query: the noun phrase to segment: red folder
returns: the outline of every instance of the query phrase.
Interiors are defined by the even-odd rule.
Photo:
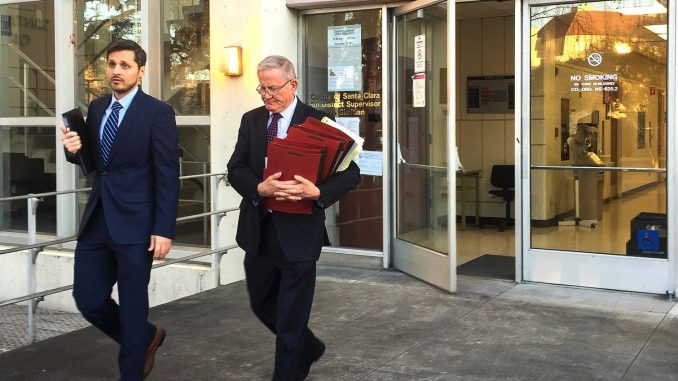
[[[321,154],[321,164],[318,172],[317,183],[322,182],[326,177],[324,170],[328,162],[327,157],[327,149],[324,145],[315,144],[315,142],[308,142],[294,139],[290,139],[288,134],[286,139],[274,138],[272,143],[284,146],[290,148],[297,148],[306,150],[311,149],[310,153],[315,153],[318,149]]]
[[[322,147],[326,150],[326,154],[323,166],[322,174],[319,179],[319,182],[330,176],[337,164],[338,159],[343,151],[345,144],[343,141],[325,134],[318,134],[302,126],[298,125],[296,126],[292,126],[288,131],[287,137],[284,141],[295,142],[305,146],[317,147],[318,146]]]
[[[267,147],[267,166],[264,170],[263,176],[265,178],[278,172],[283,172],[279,180],[283,181],[288,180],[294,180],[294,175],[299,175],[307,179],[315,184],[318,180],[318,175],[322,169],[322,149],[304,148],[282,144],[279,138],[278,141],[269,143]],[[265,207],[280,212],[299,214],[312,214],[314,206],[314,200],[303,200],[295,202],[283,200],[276,200],[275,197],[267,197],[263,201]]]
[[[355,143],[353,139],[342,131],[337,129],[332,126],[322,122],[314,117],[308,117],[301,126],[317,134],[336,138],[344,142],[344,146],[342,151],[332,170],[334,172],[338,168],[336,168],[350,151],[352,147]]]

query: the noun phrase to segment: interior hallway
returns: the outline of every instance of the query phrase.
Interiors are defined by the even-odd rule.
[[[659,185],[603,204],[603,218],[595,228],[580,226],[554,226],[542,228],[532,227],[532,247],[622,255],[626,254],[626,243],[630,238],[631,231],[630,221],[641,212],[654,212],[659,211],[666,212],[666,191],[665,184]],[[515,230],[511,228],[501,232],[491,226],[486,226],[479,229],[471,224],[467,224],[467,231],[457,230],[457,260],[460,265],[485,254],[515,256]]]
[[[532,227],[532,247],[626,255],[626,243],[630,237],[630,221],[641,212],[666,211],[666,192],[665,183],[603,204],[603,218],[595,228],[580,226],[554,226],[542,228]],[[515,257],[515,227],[510,227],[500,232],[495,225],[485,225],[479,228],[468,222],[464,231],[457,223],[457,265],[461,265],[486,254]],[[417,242],[441,252],[447,252],[447,230],[445,225],[438,228],[407,233],[404,238],[411,242]]]

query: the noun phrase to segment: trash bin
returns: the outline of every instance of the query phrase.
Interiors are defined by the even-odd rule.
[[[626,255],[633,256],[659,258],[667,258],[667,225],[666,214],[646,212],[641,212],[630,221],[630,238],[627,242],[626,247]]]

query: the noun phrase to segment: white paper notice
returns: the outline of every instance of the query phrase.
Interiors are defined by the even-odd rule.
[[[336,122],[348,130],[359,136],[361,134],[359,133],[360,127],[360,118],[358,117],[336,117]]]
[[[415,73],[421,73],[426,71],[426,58],[425,35],[418,35],[414,37],[414,69]]]
[[[361,25],[334,26],[328,27],[328,91],[362,91],[362,48]]]
[[[417,108],[426,107],[426,73],[420,73],[412,76],[413,86],[413,107]]]
[[[359,155],[356,162],[360,168],[360,175],[382,176],[382,172],[383,154],[381,151],[362,151]]]

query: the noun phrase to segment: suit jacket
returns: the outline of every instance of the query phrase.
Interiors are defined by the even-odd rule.
[[[243,198],[240,207],[240,212],[236,237],[236,241],[245,251],[247,255],[257,255],[260,239],[267,239],[260,236],[260,223],[269,211],[263,206],[262,199],[257,193],[257,185],[262,181],[267,147],[266,135],[269,112],[262,106],[244,114],[242,118],[235,149],[227,165],[229,182]],[[332,205],[343,195],[355,187],[360,181],[359,167],[353,161],[346,170],[335,174],[316,186],[320,189],[321,197],[317,204],[323,207],[317,207],[311,215],[281,213],[273,211],[272,215],[281,247],[287,259],[294,262],[318,259],[323,244],[329,244],[325,227],[325,216],[324,209]],[[298,100],[290,125],[302,123],[309,115],[319,119],[328,115],[299,101]]]
[[[120,244],[137,244],[149,242],[150,235],[157,235],[173,239],[177,212],[179,187],[179,166],[178,137],[173,109],[168,105],[138,90],[118,128],[111,150],[108,163],[103,163],[100,146],[99,129],[106,109],[110,104],[112,95],[103,96],[90,103],[86,122],[92,148],[90,152],[96,164],[95,178],[83,216],[78,235],[79,239],[84,230],[98,201],[102,205],[109,233],[114,242]],[[76,164],[78,155],[66,155],[68,161]]]

